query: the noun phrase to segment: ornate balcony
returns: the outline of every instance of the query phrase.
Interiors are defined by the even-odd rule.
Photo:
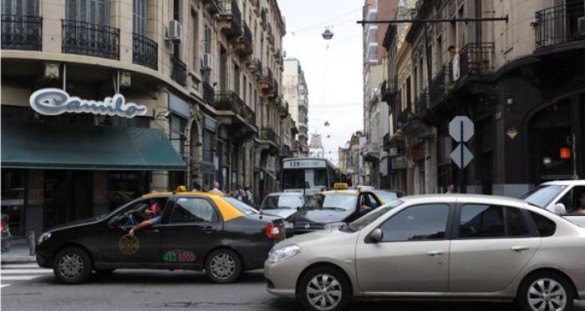
[[[203,82],[203,98],[209,105],[213,105],[215,94],[214,88],[208,83],[207,82]]]
[[[227,37],[232,38],[236,38],[243,33],[241,12],[239,8],[236,0],[220,0],[220,4],[223,9],[219,14],[220,22],[219,26]]]
[[[244,103],[235,92],[231,91],[227,92],[222,92],[216,93],[214,99],[213,106],[216,110],[223,111],[230,111],[239,116],[248,123],[253,126],[255,125],[255,115],[254,111]]]
[[[94,24],[81,21],[71,20],[62,20],[62,27],[63,34],[62,49],[64,53],[76,54],[113,59],[119,60],[119,40],[120,29],[98,24]]]
[[[252,33],[250,29],[246,23],[243,23],[243,32],[242,37],[239,38],[235,45],[235,52],[242,56],[247,56],[252,54],[253,52],[253,44]]]
[[[483,42],[479,43],[468,43],[460,52],[460,74],[463,78],[469,75],[477,75],[489,73],[494,70],[494,57],[495,47],[493,42]]]
[[[549,8],[536,12],[534,25],[536,29],[536,48],[538,49],[556,45],[585,40],[585,4],[581,1],[575,1],[569,4]]]
[[[26,16],[2,14],[1,25],[2,45],[2,49],[9,50],[23,50],[42,51],[42,17],[34,16]]]
[[[260,89],[264,91],[265,92],[269,92],[273,89],[275,81],[273,77],[272,71],[269,67],[266,67],[262,68],[261,73],[262,73],[260,77],[259,84]]]
[[[280,138],[272,128],[268,127],[263,127],[261,133],[260,137],[262,140],[266,140],[270,141],[276,145],[280,145]]]
[[[183,86],[187,86],[187,69],[186,64],[181,61],[180,59],[174,56],[171,56],[171,66],[172,64],[171,79],[172,79],[179,84]]]
[[[158,44],[152,40],[144,36],[134,33],[133,36],[133,63],[151,68],[151,69],[158,70]]]
[[[221,12],[223,9],[220,2],[217,0],[205,0],[204,3],[209,11],[209,12],[213,14]]]

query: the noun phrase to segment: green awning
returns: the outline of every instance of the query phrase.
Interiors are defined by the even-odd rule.
[[[50,169],[116,170],[165,170],[182,171],[188,168],[164,134],[159,130],[143,128],[130,128],[106,126],[89,126],[34,122],[1,121],[1,164],[3,168]]]

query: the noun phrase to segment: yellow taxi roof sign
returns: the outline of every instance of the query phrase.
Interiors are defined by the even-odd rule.
[[[187,190],[185,186],[184,185],[180,185],[176,188],[175,192],[187,192]]]
[[[348,183],[334,183],[334,189],[347,189],[349,188]]]

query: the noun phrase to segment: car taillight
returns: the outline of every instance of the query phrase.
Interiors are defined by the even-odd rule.
[[[266,234],[267,237],[273,239],[279,238],[280,234],[280,229],[277,224],[271,223],[269,224],[268,224],[265,230]]]
[[[3,231],[5,227],[5,222],[4,221],[0,221],[0,231]]]

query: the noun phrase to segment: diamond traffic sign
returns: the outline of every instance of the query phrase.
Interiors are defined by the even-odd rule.
[[[464,144],[458,144],[454,151],[450,154],[450,158],[455,162],[460,169],[462,169],[466,167],[473,158],[473,155],[469,150]],[[463,148],[463,158],[461,157],[462,155],[461,148]]]
[[[474,125],[472,121],[466,116],[457,116],[453,118],[449,124],[449,133],[452,138],[457,142],[461,142],[461,138],[462,134],[463,134],[463,142],[467,142],[474,134]],[[463,129],[463,133],[461,131]]]

